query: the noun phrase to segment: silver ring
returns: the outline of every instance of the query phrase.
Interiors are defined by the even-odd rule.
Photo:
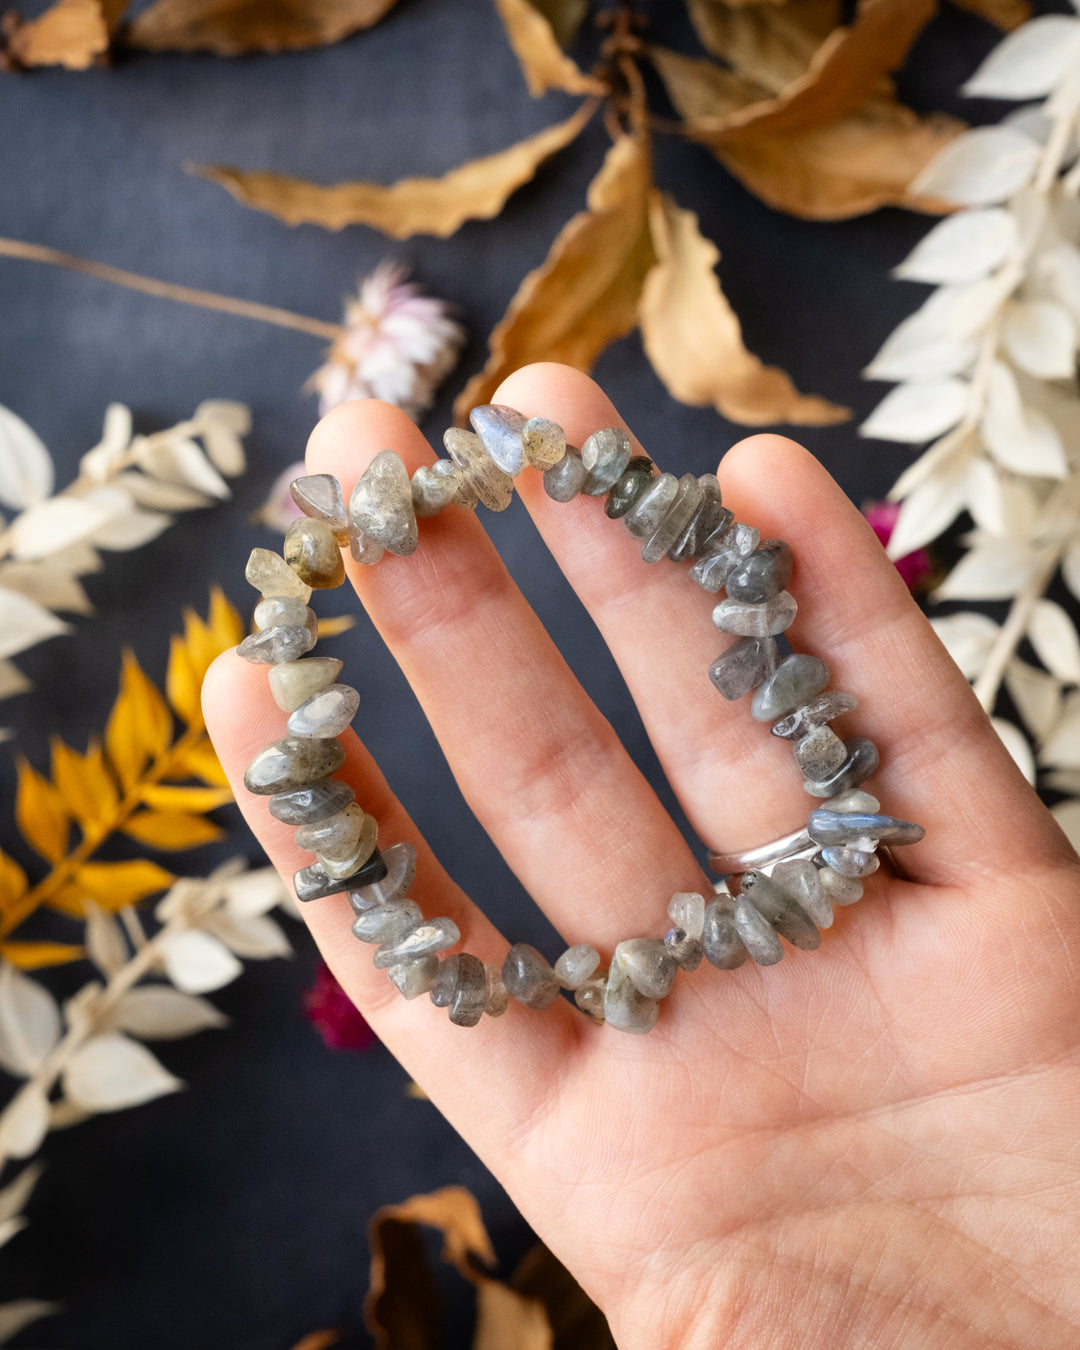
[[[779,839],[752,849],[732,854],[711,853],[709,859],[710,868],[724,876],[740,874],[750,870],[768,871],[779,862],[811,856],[818,851],[820,846],[811,839],[808,830],[804,827]]]
[[[785,861],[814,858],[821,846],[812,840],[806,827],[771,842],[749,850],[731,854],[709,853],[709,866],[721,876],[714,886],[714,891],[730,893],[727,880],[753,869],[770,876],[776,865]],[[905,874],[897,864],[894,850],[882,845],[877,850],[878,855],[896,876],[903,879]]]

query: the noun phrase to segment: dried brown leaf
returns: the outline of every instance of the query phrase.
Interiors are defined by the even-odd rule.
[[[509,1283],[513,1289],[530,1298],[540,1300],[546,1310],[557,1350],[616,1350],[606,1319],[600,1309],[587,1295],[570,1273],[543,1244],[539,1243],[522,1258]]]
[[[728,63],[738,74],[762,87],[767,93],[778,95],[790,84],[804,76],[817,50],[839,22],[841,14],[840,0],[791,0],[785,5],[764,4],[734,8],[719,0],[688,0],[689,13],[699,39],[707,51]]]
[[[599,81],[581,71],[577,64],[563,52],[551,20],[541,10],[541,6],[528,0],[494,0],[508,37],[520,65],[531,95],[537,98],[551,88],[577,94],[603,94],[603,86]]]
[[[125,35],[130,46],[156,51],[209,51],[220,56],[233,56],[251,52],[273,53],[288,50],[301,50],[333,43],[376,23],[393,7],[397,0],[266,0],[258,4],[247,0],[158,0],[137,16]]]
[[[328,187],[270,172],[246,172],[225,166],[194,166],[191,171],[220,184],[243,204],[273,214],[288,224],[315,223],[335,231],[351,224],[365,224],[399,240],[421,233],[443,238],[452,234],[468,219],[488,219],[499,213],[511,193],[533,178],[542,163],[577,137],[595,108],[585,103],[570,118],[494,154],[469,161],[438,178],[420,177],[403,179],[388,186],[364,182],[346,182]]]
[[[10,25],[6,38],[6,53],[16,65],[26,67],[61,66],[74,70],[84,70],[106,55],[113,36],[129,0],[59,0],[35,20],[23,22],[16,18]]]
[[[491,1280],[480,1284],[477,1290],[477,1323],[471,1350],[532,1350],[552,1350],[555,1344],[549,1319],[543,1303],[522,1294],[497,1280]]]
[[[432,1226],[442,1231],[444,1242],[443,1257],[468,1279],[476,1280],[477,1264],[493,1265],[495,1257],[474,1196],[462,1187],[448,1187],[427,1195],[417,1195],[399,1205],[385,1206],[376,1212],[370,1223],[370,1285],[365,1304],[365,1317],[379,1347],[396,1350],[433,1350],[441,1341],[438,1291],[416,1225]]]
[[[700,233],[695,213],[682,209],[667,195],[655,190],[650,196],[649,219],[657,262],[645,278],[640,305],[640,321],[645,351],[671,396],[693,406],[712,406],[729,420],[755,425],[787,421],[816,425],[832,424],[849,417],[849,411],[818,397],[802,395],[782,370],[765,365],[743,345],[740,323],[723,294],[713,269],[720,256],[714,244]]]
[[[17,763],[17,783],[15,807],[16,826],[26,840],[42,857],[55,864],[65,856],[70,826],[70,817],[62,795],[49,780],[37,773],[25,758],[20,757]]]
[[[951,0],[955,7],[973,13],[1004,30],[1009,31],[1032,18],[1033,9],[1028,0]]]
[[[721,162],[751,191],[770,206],[801,218],[821,220],[847,219],[887,205],[901,205],[909,209],[936,212],[948,209],[943,201],[910,195],[907,184],[964,129],[964,123],[940,113],[922,117],[891,100],[872,100],[834,123],[785,138],[764,138],[729,145],[723,130],[705,119],[686,121],[685,134],[712,149]]]
[[[488,402],[497,385],[513,370],[536,360],[558,361],[587,370],[607,344],[634,328],[642,282],[654,259],[647,223],[647,199],[651,170],[648,142],[642,136],[625,134],[612,145],[588,192],[587,209],[571,218],[557,236],[544,263],[523,279],[503,318],[490,335],[490,357],[483,370],[468,383],[454,406],[459,422],[475,404]]]
[[[768,99],[768,93],[762,86],[707,58],[696,58],[656,45],[651,45],[646,49],[650,61],[660,77],[676,110],[686,119],[707,119],[710,126],[728,123],[732,117]]]
[[[883,78],[902,63],[913,42],[937,10],[937,0],[862,0],[852,24],[833,31],[815,52],[805,73],[786,86],[778,97],[756,103],[731,116],[728,123],[729,138],[785,136],[834,121],[872,97],[891,96],[891,83]]]
[[[588,12],[589,0],[532,0],[534,7],[542,13],[551,26],[559,45],[564,48],[572,42]]]
[[[291,1350],[325,1350],[329,1347],[341,1343],[341,1333],[333,1330],[327,1330],[310,1333],[305,1336]]]

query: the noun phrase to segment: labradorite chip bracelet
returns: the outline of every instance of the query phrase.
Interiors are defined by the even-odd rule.
[[[781,654],[777,640],[796,618],[797,602],[787,590],[794,562],[789,546],[740,521],[724,506],[717,477],[658,473],[649,459],[634,455],[628,435],[617,427],[597,431],[576,449],[556,423],[492,404],[471,413],[472,431],[450,428],[443,439],[449,457],[410,473],[394,450],[384,450],[371,461],[346,503],[339,483],[329,475],[303,476],[291,485],[302,516],[290,526],[281,555],[255,548],[245,574],[263,598],[253,614],[257,631],[239,646],[242,657],[268,666],[272,697],[287,716],[282,737],[255,756],[244,777],[248,791],[268,796],[271,815],[297,828],[296,844],[315,856],[292,880],[301,902],[344,892],[355,914],[353,934],[375,947],[374,961],[408,1000],[425,993],[461,1027],[504,1013],[511,999],[531,1009],[547,1009],[565,989],[589,1018],[639,1035],[651,1030],[679,972],[694,972],[703,962],[731,971],[748,959],[767,966],[782,959],[785,942],[809,951],[833,921],[833,906],[853,904],[888,850],[923,838],[922,827],[881,813],[879,802],[862,787],[878,766],[878,749],[866,738],[842,739],[829,725],[858,706],[852,694],[829,690],[830,668],[815,655]],[[604,510],[640,541],[643,560],[689,563],[688,576],[710,593],[726,592],[712,613],[715,626],[735,639],[707,670],[713,686],[729,701],[752,694],[751,715],[789,742],[806,792],[820,802],[802,829],[748,853],[710,856],[722,878],[710,896],[677,892],[668,904],[666,935],[631,937],[617,944],[605,969],[596,946],[572,945],[552,965],[530,945],[514,944],[500,965],[452,949],[461,937],[450,918],[427,919],[410,895],[417,854],[412,843],[379,841],[379,823],[356,802],[353,788],[333,776],[345,759],[339,737],[356,714],[360,694],[338,681],[341,661],[307,655],[316,643],[317,621],[308,603],[313,588],[337,587],[344,581],[343,548],[360,564],[374,565],[386,551],[408,556],[420,545],[419,519],[449,508],[505,510],[513,495],[513,478],[530,466],[542,473],[548,496],[561,503],[582,495],[605,498]]]

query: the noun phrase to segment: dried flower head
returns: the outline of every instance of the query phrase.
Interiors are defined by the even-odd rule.
[[[322,962],[317,965],[313,987],[303,993],[303,1006],[305,1014],[319,1032],[326,1044],[333,1049],[362,1050],[371,1045],[376,1039],[373,1031],[348,997],[326,964]]]
[[[290,465],[276,477],[265,500],[252,516],[253,521],[279,531],[285,533],[294,520],[302,515],[291,494],[290,485],[297,478],[307,474],[305,462],[301,461]]]
[[[908,588],[913,592],[925,590],[933,572],[930,556],[923,547],[895,559],[895,566]],[[868,503],[863,512],[883,547],[888,548],[901,508],[900,503],[881,501]]]
[[[431,406],[438,385],[454,367],[466,336],[463,327],[451,317],[447,302],[421,294],[418,284],[407,281],[408,270],[400,263],[384,262],[360,283],[358,298],[345,302],[345,334],[331,346],[328,361],[313,374],[308,385],[319,393],[321,415],[349,399],[374,397],[399,406],[416,421]]]

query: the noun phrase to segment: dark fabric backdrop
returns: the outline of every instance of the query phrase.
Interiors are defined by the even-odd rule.
[[[288,228],[182,171],[186,160],[272,168],[325,181],[438,173],[566,116],[568,98],[529,99],[489,0],[403,0],[379,26],[327,50],[250,59],[132,55],[103,70],[0,75],[0,231],[166,279],[338,320],[342,296],[385,255],[407,259],[427,288],[461,306],[471,344],[425,427],[438,440],[454,392],[483,359],[485,334],[583,196],[607,142],[599,121],[514,197],[498,221],[465,225],[453,238],[392,244],[368,229]],[[366,1221],[375,1207],[442,1184],[465,1183],[478,1195],[498,1250],[510,1264],[531,1238],[496,1182],[429,1104],[406,1096],[406,1076],[379,1046],[360,1054],[330,1052],[297,1011],[316,958],[303,930],[290,922],[296,959],[248,964],[243,976],[213,998],[232,1020],[228,1029],[157,1047],[188,1091],[51,1136],[42,1151],[48,1168],[29,1208],[30,1228],[4,1250],[0,1298],[39,1296],[63,1301],[63,1315],[28,1328],[14,1344],[75,1350],[285,1350],[314,1328],[342,1327],[347,1348],[372,1344],[360,1321],[367,1262]],[[253,407],[249,470],[226,505],[188,515],[145,549],[112,555],[104,572],[87,580],[97,615],[17,659],[36,689],[0,707],[19,735],[0,751],[0,846],[31,864],[11,820],[14,751],[45,769],[50,732],[80,746],[104,724],[125,643],[158,682],[184,605],[203,610],[214,581],[248,614],[253,598],[241,575],[248,551],[277,539],[249,519],[277,473],[300,455],[316,411],[300,387],[321,358],[319,342],[306,336],[146,297],[51,268],[0,259],[0,401],[30,422],[54,453],[62,484],[97,437],[107,402],[126,401],[143,431],[172,425],[208,396],[242,400]],[[884,494],[910,456],[900,446],[859,440],[855,428],[884,391],[858,373],[923,290],[887,276],[926,227],[926,219],[892,210],[838,225],[795,222],[760,205],[703,152],[665,140],[658,147],[658,176],[721,246],[723,284],[743,321],[749,348],[790,371],[800,388],[854,407],[854,422],[802,436],[857,502]],[[444,862],[513,935],[552,948],[555,940],[469,817],[396,669],[364,623],[333,644],[364,691],[358,727]],[[613,666],[519,508],[487,520],[510,567],[634,752],[656,778],[654,761]],[[740,433],[712,412],[675,406],[651,372],[635,335],[609,349],[595,372],[663,468],[704,473]],[[900,85],[911,103],[989,120],[1003,109],[961,106],[954,91],[997,37],[985,23],[947,7],[914,51]],[[682,6],[662,0],[645,7],[662,41],[685,40]],[[230,807],[230,848],[257,860],[257,849]],[[467,1298],[452,1311],[451,1347],[469,1343]],[[217,855],[211,850],[178,856],[179,869],[205,873]]]

